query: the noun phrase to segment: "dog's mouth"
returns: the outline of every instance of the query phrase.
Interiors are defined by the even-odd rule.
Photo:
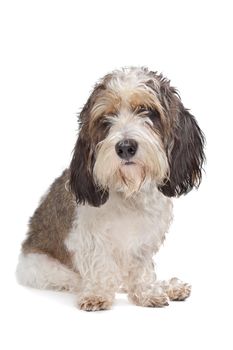
[[[136,163],[132,161],[126,161],[121,164],[127,166],[132,165],[136,165]]]

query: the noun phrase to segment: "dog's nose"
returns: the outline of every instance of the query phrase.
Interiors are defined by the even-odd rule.
[[[126,139],[118,142],[115,147],[116,152],[119,157],[127,160],[134,156],[137,150],[138,146],[137,142],[135,140],[131,139]]]

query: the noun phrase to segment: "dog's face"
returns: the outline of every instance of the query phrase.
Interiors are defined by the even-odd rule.
[[[178,196],[189,191],[200,183],[202,166],[204,159],[203,147],[204,137],[194,118],[182,104],[177,92],[162,75],[149,71],[145,68],[130,68],[115,72],[104,77],[102,81],[97,85],[80,114],[80,130],[70,168],[71,172],[70,184],[78,203],[82,204],[86,202],[94,206],[99,206],[107,201],[109,191],[122,192],[125,197],[129,197],[140,191],[150,190],[151,184],[156,185],[165,196]]]

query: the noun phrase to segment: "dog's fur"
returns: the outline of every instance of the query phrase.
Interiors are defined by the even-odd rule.
[[[39,288],[52,288],[58,290],[69,290],[77,293],[79,307],[84,310],[97,310],[110,308],[114,300],[115,293],[121,289],[127,292],[130,299],[137,305],[157,307],[167,305],[169,300],[184,300],[190,295],[190,286],[174,278],[168,281],[157,281],[152,258],[162,244],[172,219],[172,197],[184,194],[200,184],[204,155],[203,151],[204,137],[195,119],[183,105],[177,92],[163,76],[144,68],[127,68],[106,75],[96,86],[80,114],[80,130],[70,166],[53,184],[30,220],[29,231],[23,245],[17,269],[17,277],[21,284]],[[122,148],[122,143],[126,139],[130,147]],[[127,154],[122,156],[124,150]]]

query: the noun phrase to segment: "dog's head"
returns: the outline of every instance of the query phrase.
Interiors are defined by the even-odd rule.
[[[139,191],[151,190],[151,184],[156,184],[159,190],[165,195],[170,197],[184,194],[200,184],[202,166],[204,159],[203,147],[204,143],[204,137],[195,119],[183,105],[177,92],[163,76],[144,68],[127,68],[105,76],[95,88],[80,114],[80,130],[70,167],[71,173],[70,182],[71,188],[76,196],[77,203],[81,204],[88,203],[94,206],[99,206],[105,203],[108,198],[109,191],[116,191],[121,192],[127,197],[131,196]]]

